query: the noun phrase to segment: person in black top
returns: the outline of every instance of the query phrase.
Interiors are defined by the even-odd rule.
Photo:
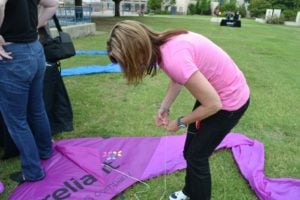
[[[48,20],[52,17],[55,12],[58,5],[58,0],[28,0],[1,0],[0,3],[0,97],[0,111],[9,132],[20,153],[22,172],[11,174],[12,179],[19,182],[40,180],[44,178],[45,174],[40,163],[40,159],[46,159],[50,157],[52,153],[51,133],[49,123],[45,109],[43,99],[43,81],[46,64],[43,48],[38,40],[38,35],[37,28],[46,25]],[[38,4],[42,8],[40,14],[38,14]]]
[[[233,19],[234,21],[238,21],[240,17],[239,11],[238,11],[236,12],[235,13]]]

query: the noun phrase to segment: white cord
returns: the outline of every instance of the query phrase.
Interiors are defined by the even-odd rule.
[[[139,179],[121,171],[113,168],[107,164],[103,163],[101,164],[105,166],[105,167],[109,167],[110,169],[127,177],[140,183],[141,183],[146,186],[147,190],[143,190],[138,192],[135,192],[134,195],[136,199],[136,200],[140,200],[138,196],[138,194],[144,193],[150,191],[150,185]],[[166,194],[167,188],[167,132],[165,135],[165,141],[164,148],[165,146],[164,161],[164,190],[159,200],[162,200]]]
[[[164,147],[165,146],[164,161],[164,190],[159,200],[162,200],[166,194],[167,188],[167,133],[165,133],[165,143]]]
[[[129,175],[119,170],[115,169],[108,165],[104,163],[102,164],[107,167],[108,167],[112,170],[125,176],[131,179],[141,183],[147,187],[147,190],[145,190],[134,193],[134,195],[136,199],[136,200],[140,200],[137,194],[145,193],[146,192],[150,190],[150,185],[148,185],[148,184],[144,182],[139,179]]]

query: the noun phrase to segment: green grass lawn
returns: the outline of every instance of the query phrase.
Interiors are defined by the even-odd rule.
[[[141,21],[158,31],[170,28],[185,28],[205,35],[229,53],[245,74],[251,89],[251,104],[244,117],[233,131],[261,141],[265,146],[265,174],[270,177],[291,177],[300,179],[300,122],[300,28],[277,25],[261,24],[251,20],[242,19],[242,28],[222,27],[215,23],[211,23],[209,17],[189,16],[147,16],[143,17],[123,17],[117,18],[109,17],[93,19],[97,26],[98,35],[74,39],[76,50],[105,50],[108,33],[115,22],[125,19],[131,19]],[[60,134],[55,136],[55,140],[67,138],[87,137],[126,136],[161,136],[166,134],[163,129],[157,128],[154,123],[154,117],[166,90],[168,78],[160,71],[156,77],[147,77],[139,86],[128,86],[121,73],[100,74],[69,77],[64,78],[72,104],[74,113],[74,131]],[[230,150],[220,150],[211,157],[212,183],[212,200],[244,200],[256,199],[255,195],[240,173],[232,157]],[[0,179],[5,183],[6,189],[0,198],[5,200],[17,184],[9,180],[8,175],[14,171],[20,170],[19,157],[5,161],[0,161]],[[63,68],[73,67],[85,65],[103,65],[109,62],[105,56],[87,56],[79,55],[61,62]],[[171,117],[174,118],[191,111],[194,101],[193,97],[184,89],[171,109]],[[152,189],[140,195],[140,200],[158,200],[164,191],[164,176],[146,181]],[[184,171],[166,176],[168,194],[183,187]],[[145,189],[145,184],[136,184],[125,191],[126,199],[134,199],[134,194]]]

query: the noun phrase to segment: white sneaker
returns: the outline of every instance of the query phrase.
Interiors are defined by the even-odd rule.
[[[178,191],[173,193],[169,196],[169,200],[187,200],[191,199],[187,196],[181,191]]]

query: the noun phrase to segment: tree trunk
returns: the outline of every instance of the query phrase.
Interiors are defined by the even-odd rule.
[[[75,15],[76,21],[78,21],[82,20],[83,16],[82,1],[83,0],[75,0]]]
[[[75,6],[82,6],[82,0],[75,0]]]
[[[120,16],[120,2],[122,1],[117,0],[113,2],[115,2],[115,15],[113,16],[118,17]]]

